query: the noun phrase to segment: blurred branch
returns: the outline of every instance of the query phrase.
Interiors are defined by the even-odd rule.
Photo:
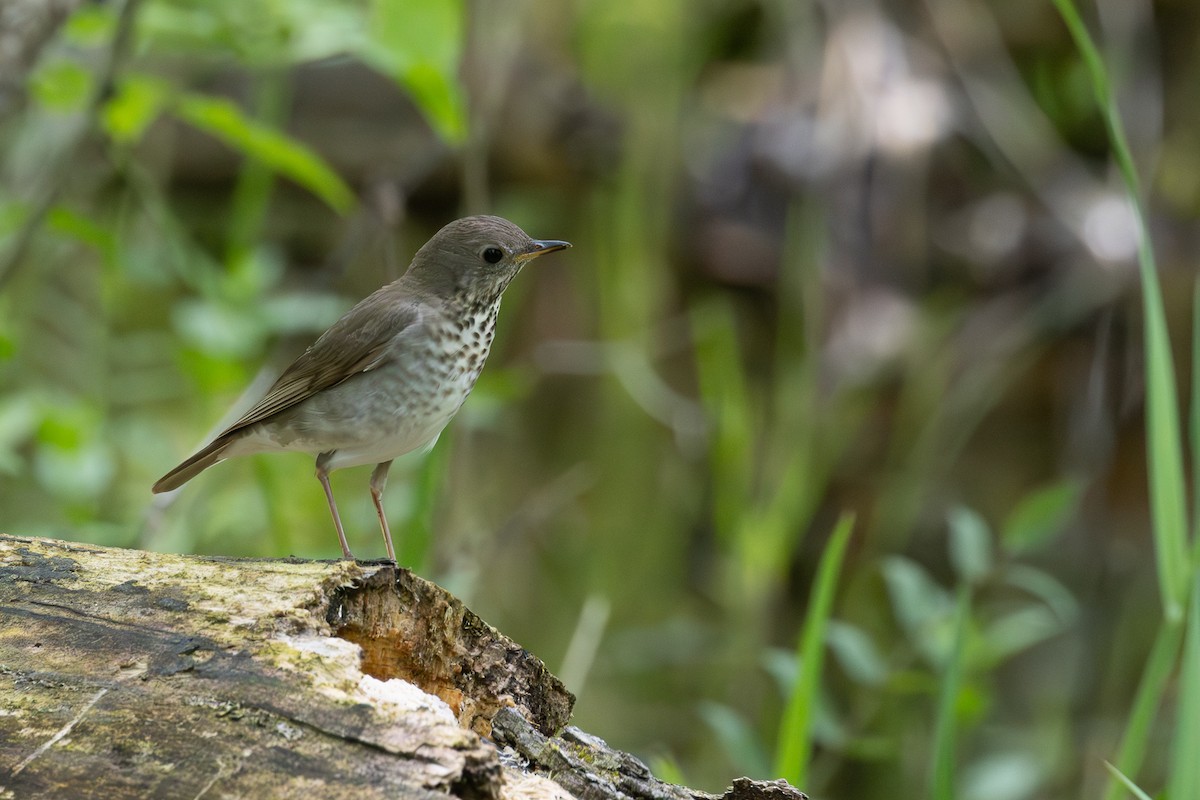
[[[36,62],[43,47],[53,36],[65,19],[81,4],[83,0],[6,0],[0,7],[0,120],[12,113],[20,104],[23,83],[30,67]]]
[[[0,292],[4,289],[25,257],[35,237],[46,217],[61,195],[72,172],[72,167],[104,104],[110,95],[117,75],[127,55],[132,41],[135,18],[142,0],[123,0],[118,16],[112,39],[99,70],[91,95],[80,117],[77,128],[68,139],[30,205],[28,215],[7,250],[0,258]]]

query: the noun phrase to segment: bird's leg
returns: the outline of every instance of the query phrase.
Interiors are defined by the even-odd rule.
[[[334,452],[331,451],[319,454],[316,461],[316,476],[322,485],[328,502],[345,560],[354,560],[354,557],[348,546],[343,527],[329,481],[328,463]]]
[[[395,563],[395,554],[389,526],[382,504],[382,497],[386,482],[388,471],[392,462],[391,460],[377,464],[371,476],[370,483],[371,493],[381,526],[389,560]]]

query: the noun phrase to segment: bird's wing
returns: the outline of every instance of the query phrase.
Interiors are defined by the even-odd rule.
[[[420,322],[420,311],[415,304],[393,306],[381,290],[349,311],[286,369],[262,398],[240,418],[218,436],[218,440],[257,423],[357,374],[375,369],[387,360],[389,345],[396,336],[411,331]]]

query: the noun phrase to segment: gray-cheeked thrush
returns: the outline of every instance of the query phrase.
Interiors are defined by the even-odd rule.
[[[339,468],[375,464],[369,484],[390,560],[396,559],[381,496],[392,460],[406,453],[431,447],[471,391],[488,355],[503,292],[524,265],[533,258],[571,246],[565,241],[532,239],[513,223],[495,216],[471,216],[447,224],[418,251],[405,274],[355,305],[284,371],[260,401],[213,440],[154,484],[155,494],[173,490],[211,466],[230,457],[276,451],[298,451],[316,454],[316,474],[324,489],[344,557],[353,560],[329,482],[328,473]]]

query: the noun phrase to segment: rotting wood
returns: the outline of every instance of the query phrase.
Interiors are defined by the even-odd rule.
[[[574,699],[540,661],[489,626],[438,587],[390,564],[205,558],[150,553],[0,534],[0,798],[180,798],[234,796],[269,798],[713,797],[656,781],[640,762],[571,727],[564,729]],[[771,797],[794,800],[800,793],[777,794],[777,785],[744,781],[759,794],[727,792],[725,798]],[[576,756],[547,767],[521,741]],[[498,749],[486,736],[518,747]]]
[[[630,754],[611,748],[605,741],[573,726],[566,727],[559,735],[545,735],[513,709],[501,709],[494,716],[492,723],[493,738],[524,771],[551,777],[574,796],[588,800],[620,800],[624,798],[659,798],[663,800],[807,800],[807,796],[784,781],[755,781],[744,778],[737,779],[722,795],[707,794],[656,779],[645,764]]]
[[[461,724],[486,737],[490,732],[490,720],[499,708],[514,706],[543,733],[553,734],[569,721],[574,698],[541,662],[487,624],[443,590],[405,570],[382,570],[337,594],[329,609],[328,620],[337,635],[363,647],[362,671],[381,680],[402,678],[441,698],[454,710]]]

